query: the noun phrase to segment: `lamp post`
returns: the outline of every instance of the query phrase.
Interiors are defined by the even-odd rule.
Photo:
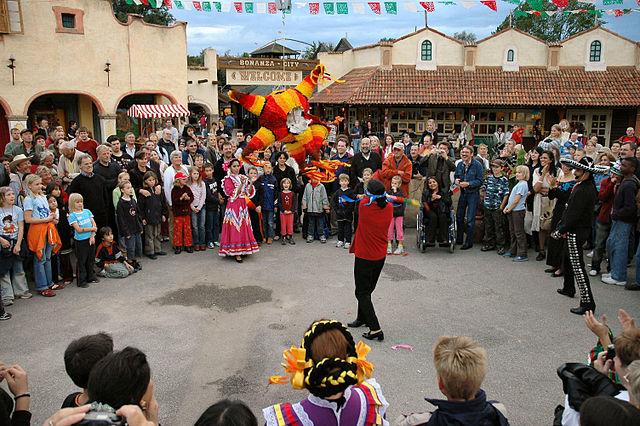
[[[105,65],[104,73],[105,71],[107,74],[107,86],[110,87],[110,68],[111,64],[109,59],[107,59]]]
[[[9,58],[9,60],[10,64],[6,66],[10,69],[11,69],[12,77],[12,85],[15,85],[15,69],[16,67],[15,62],[16,60],[13,54],[11,54]]]

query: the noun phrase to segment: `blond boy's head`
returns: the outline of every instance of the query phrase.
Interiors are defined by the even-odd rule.
[[[486,350],[468,336],[443,336],[438,339],[433,349],[434,357],[434,364],[437,372],[439,388],[448,399],[457,400],[472,400],[480,388],[486,374],[487,364]]]

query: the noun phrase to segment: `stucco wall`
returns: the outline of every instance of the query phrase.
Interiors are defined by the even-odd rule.
[[[463,48],[462,44],[441,35],[429,29],[426,29],[404,39],[394,42],[392,50],[392,63],[395,65],[415,65],[419,59],[421,45],[424,40],[430,40],[434,49],[436,64],[439,66],[463,66]]]
[[[601,29],[596,29],[566,41],[562,43],[562,48],[560,51],[559,66],[584,66],[588,59],[590,45],[592,41],[597,40],[602,42],[603,61],[606,66],[634,66],[636,63],[636,44]]]
[[[499,66],[504,63],[507,49],[514,49],[516,56],[516,62],[518,66],[538,66],[545,67],[547,64],[548,49],[546,44],[533,38],[513,30],[510,30],[481,42],[477,44],[476,59],[476,66]]]
[[[10,105],[11,113],[15,115],[26,115],[30,101],[38,95],[46,93],[78,93],[87,95],[96,100],[100,114],[113,114],[120,99],[130,93],[163,93],[183,104],[187,104],[186,24],[181,23],[169,28],[144,24],[140,19],[130,17],[130,25],[120,24],[113,15],[109,0],[26,1],[21,2],[24,33],[3,35],[0,44],[0,57],[7,58],[12,54],[16,59],[16,78],[15,87],[7,77],[0,80],[0,97]],[[56,33],[56,18],[52,8],[57,6],[84,10],[84,34]],[[108,58],[111,64],[110,87],[107,87],[107,74],[103,71]]]
[[[196,103],[204,106],[208,114],[217,116],[219,112],[218,101],[218,84],[213,84],[217,79],[217,54],[215,49],[206,49],[204,53],[204,69],[197,69],[189,68],[187,73],[188,79],[192,83],[188,85],[188,99],[190,103]],[[209,80],[205,83],[198,83],[198,80],[205,80]]]
[[[336,78],[342,77],[354,68],[354,54],[353,50],[347,50],[341,54],[323,53],[318,53],[318,59],[325,67],[329,73]],[[325,83],[318,85],[318,91],[320,91],[327,87]]]

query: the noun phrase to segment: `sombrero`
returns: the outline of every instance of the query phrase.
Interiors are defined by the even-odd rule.
[[[560,163],[570,168],[575,169],[580,169],[592,173],[598,173],[600,174],[609,172],[609,167],[605,166],[598,165],[594,165],[592,159],[588,157],[583,157],[580,161],[576,161],[570,158],[561,158]]]
[[[17,154],[10,163],[10,167],[13,171],[18,164],[23,162],[26,161],[30,161],[30,159],[26,156],[23,154]]]

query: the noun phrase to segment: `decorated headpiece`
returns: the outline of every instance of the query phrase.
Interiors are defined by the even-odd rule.
[[[374,367],[372,363],[366,360],[366,356],[372,349],[361,341],[356,345],[351,334],[341,322],[334,320],[318,320],[311,325],[304,336],[300,347],[292,347],[284,351],[283,356],[285,361],[282,365],[287,375],[283,376],[272,376],[268,379],[270,384],[283,384],[290,382],[294,389],[307,389],[314,395],[322,398],[340,393],[350,386],[357,384],[371,377]],[[330,330],[338,330],[343,334],[348,343],[347,358],[326,358],[313,362],[312,344],[316,337]]]
[[[588,157],[583,157],[580,161],[576,161],[572,159],[568,158],[561,158],[560,163],[572,169],[579,169],[592,173],[590,174],[598,173],[600,174],[609,172],[609,167],[605,166],[598,165],[594,165],[592,159]]]

